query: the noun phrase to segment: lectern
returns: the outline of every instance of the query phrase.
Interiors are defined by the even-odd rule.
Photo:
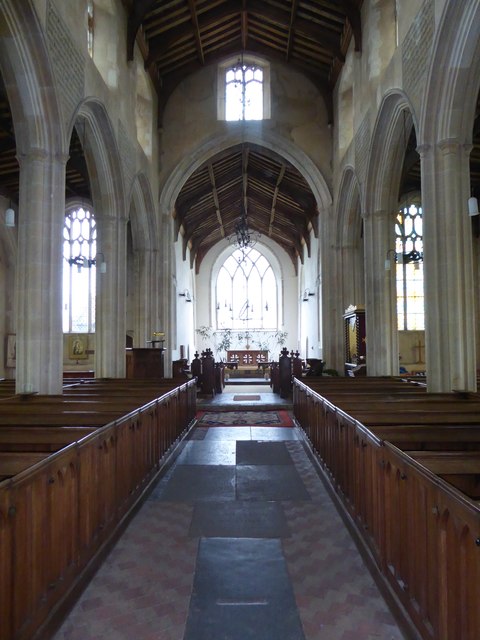
[[[130,379],[164,378],[164,348],[133,348],[131,349],[126,349],[126,377]]]

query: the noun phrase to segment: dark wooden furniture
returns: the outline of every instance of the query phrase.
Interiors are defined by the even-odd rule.
[[[365,309],[352,306],[345,311],[344,318],[345,354],[345,375],[351,375],[361,371],[364,376],[366,372],[363,367],[362,370],[357,370],[358,365],[365,365],[366,361],[366,338]]]
[[[480,394],[471,394],[467,398],[454,394],[426,394],[425,385],[384,377],[338,378],[323,377],[318,379],[295,380],[293,394],[295,419],[304,430],[337,503],[344,512],[354,535],[377,569],[377,582],[383,580],[386,590],[395,595],[398,613],[407,612],[420,637],[426,640],[476,640],[480,626],[480,581],[480,527]]]
[[[216,385],[215,380],[215,361],[211,349],[207,349],[202,353],[201,364],[201,390],[202,394],[212,395],[212,398],[215,394],[215,389]]]
[[[126,375],[127,379],[139,379],[164,378],[164,349],[160,348],[134,348],[126,350]]]
[[[138,507],[166,462],[166,455],[192,422],[196,411],[196,390],[193,380],[179,384],[173,381],[123,380],[87,380],[75,387],[69,386],[61,396],[32,396],[27,399],[2,395],[0,438],[0,485],[0,639],[5,640],[39,637],[52,637],[58,621],[55,617],[78,597],[82,576],[93,573],[132,512]]]
[[[290,396],[292,387],[292,360],[289,355],[287,348],[283,348],[280,355],[279,360],[279,376],[280,398],[287,398]]]
[[[232,363],[237,363],[238,366],[246,368],[250,367],[258,367],[262,364],[268,362],[268,351],[264,350],[227,350],[227,362]]]

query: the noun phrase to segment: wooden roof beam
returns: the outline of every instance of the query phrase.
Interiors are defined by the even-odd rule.
[[[215,177],[212,165],[210,162],[208,165],[208,170],[214,203],[217,220],[219,224],[221,235],[223,239],[225,236],[225,231],[221,213],[220,209],[220,205],[219,201],[218,194],[215,182]]]
[[[204,54],[201,39],[197,13],[196,4],[195,0],[188,0],[188,4],[191,16],[194,32],[195,39],[199,60],[202,65],[204,64]]]
[[[293,44],[294,36],[294,31],[297,15],[299,0],[293,0],[291,8],[290,20],[288,36],[286,54],[286,60],[289,61]]]
[[[158,0],[137,0],[133,3],[133,7],[128,19],[127,28],[127,60],[132,62],[136,37],[139,29],[148,12],[153,8],[157,1]]]
[[[350,0],[341,0],[341,4],[343,7],[346,15],[351,27],[353,33],[355,46],[355,52],[362,52],[362,35],[361,14],[359,8]]]

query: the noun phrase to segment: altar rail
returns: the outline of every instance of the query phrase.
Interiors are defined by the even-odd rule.
[[[383,426],[369,428],[328,400],[328,389],[323,396],[320,383],[315,390],[295,379],[293,397],[295,418],[306,434],[319,460],[335,496],[349,517],[351,525],[365,545],[378,568],[422,638],[430,640],[478,640],[480,629],[480,514],[478,500],[471,499],[414,459],[414,454],[410,455],[388,441],[390,430],[397,443],[406,442],[408,447],[423,450],[416,453],[420,458],[430,441],[439,456],[450,457],[449,440],[456,449],[464,448],[469,451],[466,457],[479,450],[479,426],[466,419],[466,411],[459,413],[455,424],[442,425],[442,412],[438,412],[437,422],[422,423],[422,417],[429,414],[427,409],[418,402],[416,425],[412,414],[408,425],[402,426],[402,409],[399,403],[392,406],[385,402],[382,414],[394,414],[383,420]],[[385,383],[386,394],[392,395],[400,389]],[[343,389],[345,400],[350,398],[346,385]],[[472,402],[472,411],[476,412],[479,421],[477,404]],[[362,403],[369,403],[368,392]],[[375,380],[369,390],[374,390]]]
[[[247,368],[250,367],[259,367],[260,365],[268,363],[268,350],[227,350],[227,363],[236,363],[238,366]]]
[[[5,640],[28,640],[40,630],[45,633],[85,575],[94,568],[134,507],[138,504],[159,473],[167,452],[195,418],[196,394],[195,381],[190,381],[169,390],[159,388],[159,397],[107,424],[45,458],[40,462],[0,484],[0,639]],[[104,388],[100,382],[79,387],[81,394]],[[108,381],[102,395],[107,396],[115,381]],[[119,396],[129,393],[123,382],[117,392]],[[43,429],[39,420],[34,428]]]

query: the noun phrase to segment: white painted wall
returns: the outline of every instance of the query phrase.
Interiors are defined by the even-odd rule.
[[[175,290],[174,295],[174,314],[173,327],[176,337],[172,336],[171,346],[172,348],[172,360],[180,359],[181,355],[181,346],[184,346],[184,357],[191,361],[195,350],[194,330],[195,326],[195,314],[199,299],[198,289],[197,289],[193,270],[189,269],[190,259],[187,251],[187,260],[183,262],[182,255],[182,242],[180,237],[174,244],[174,250],[176,270],[176,275],[174,279]],[[187,296],[179,295],[187,291],[190,293],[191,302],[187,302]]]
[[[311,255],[309,258],[305,246],[304,251],[304,264],[300,267],[299,290],[298,294],[299,306],[299,329],[297,349],[298,349],[302,358],[321,358],[322,351],[320,347],[321,305],[327,303],[322,298],[322,293],[319,285],[318,270],[318,254],[320,249],[318,239],[311,234]]]

